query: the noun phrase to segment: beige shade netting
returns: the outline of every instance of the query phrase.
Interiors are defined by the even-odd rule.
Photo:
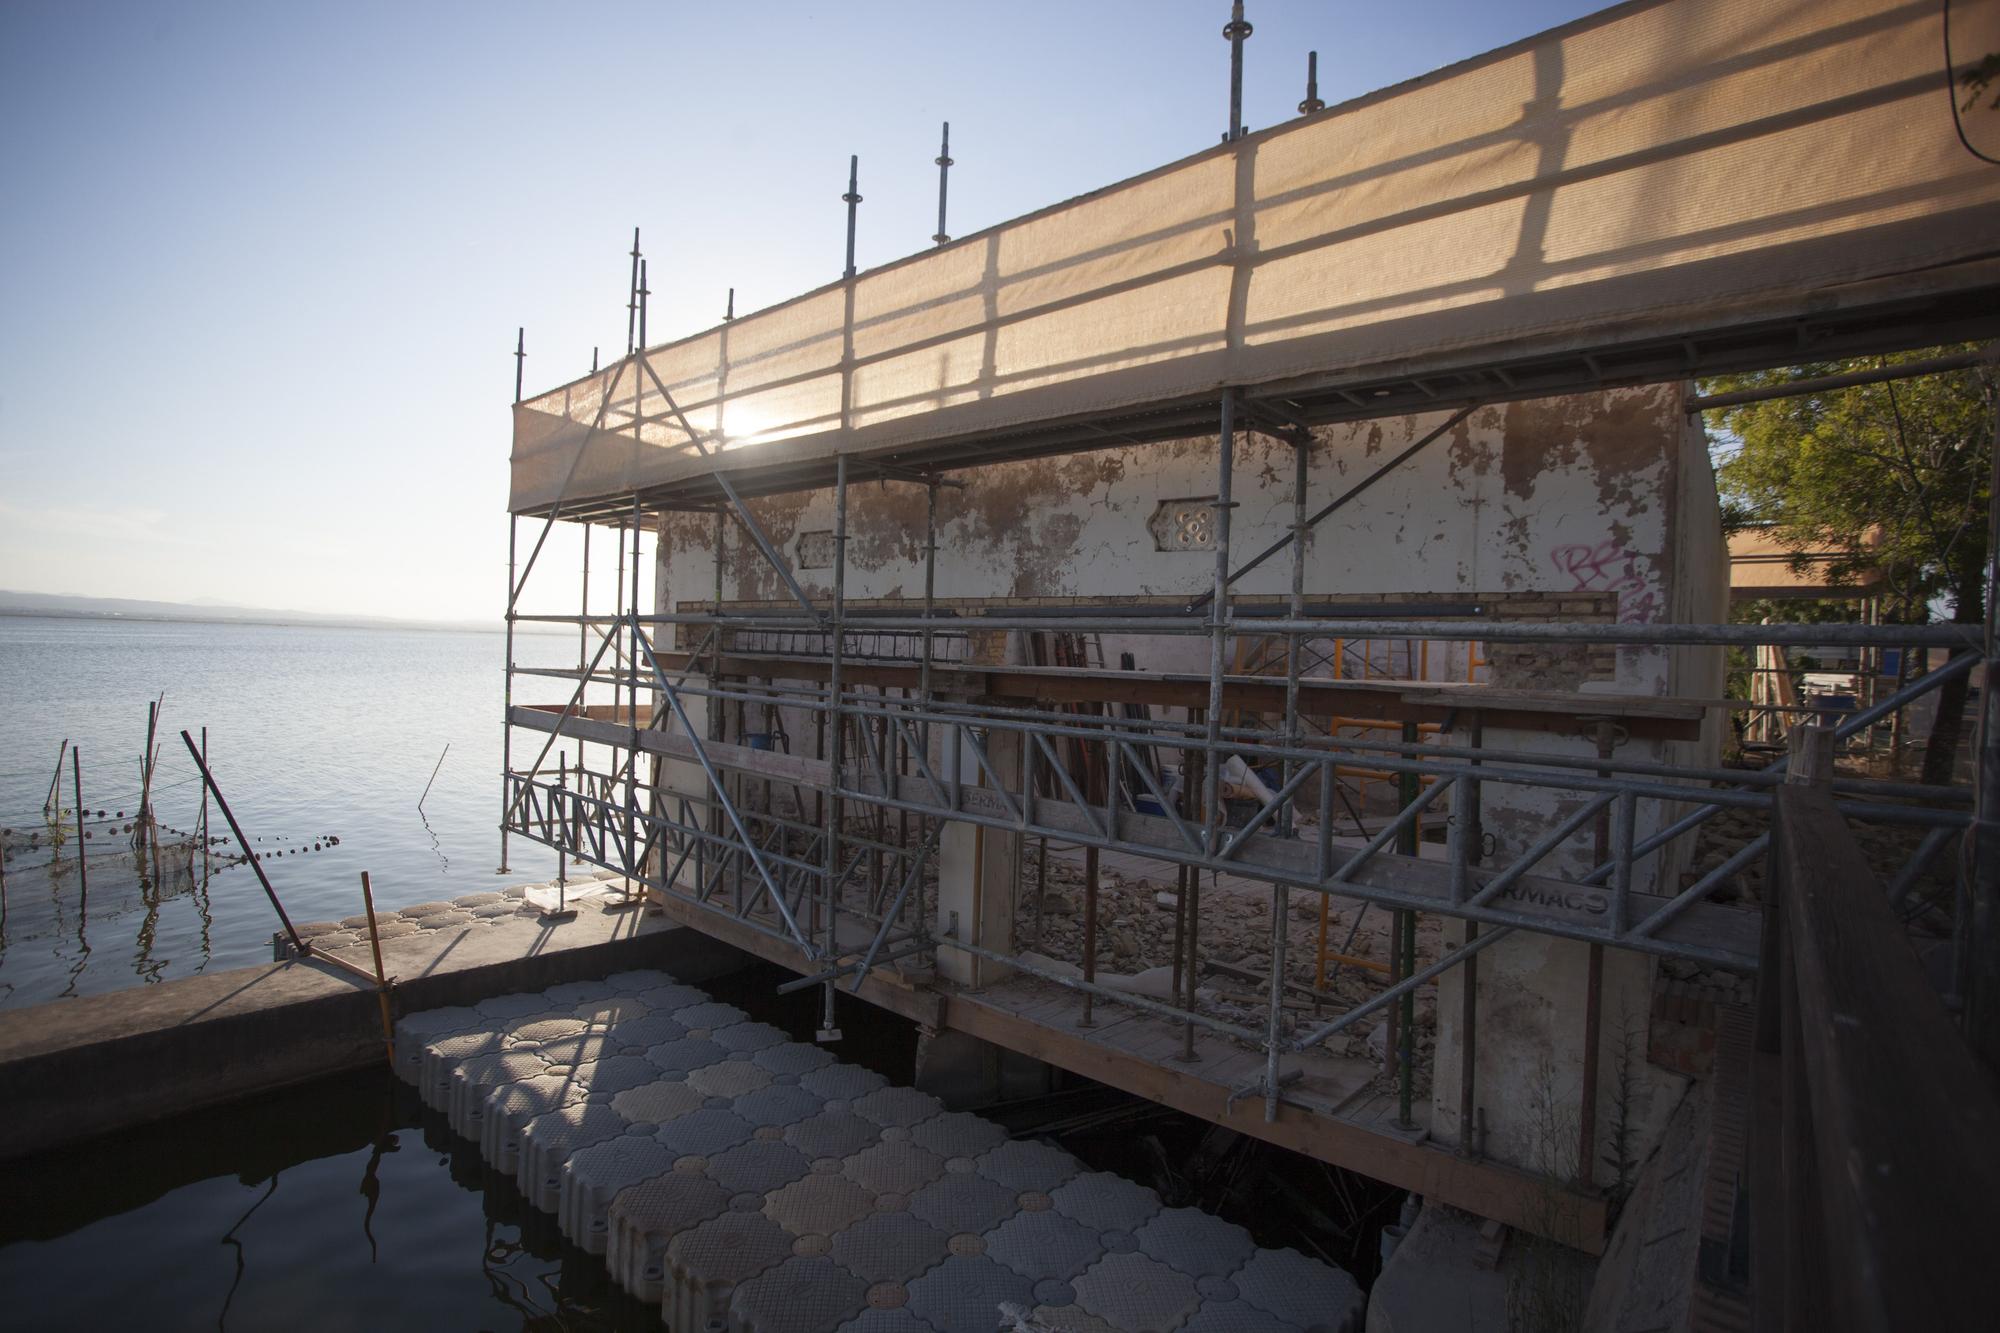
[[[1938,5],[1924,0],[1655,0],[1621,7],[1375,95],[1271,129],[629,359],[516,407],[511,506],[516,511],[667,485],[719,466],[690,446],[690,431],[730,469],[1020,429],[1235,386],[1304,383],[1375,367],[1421,373],[1505,354],[1707,328],[1801,311],[1846,285],[1895,278],[1915,294],[1993,282],[2000,236],[2000,169],[1980,162],[1956,141],[1946,98]],[[1955,0],[1952,31],[1957,55],[2000,49],[2000,0]]]

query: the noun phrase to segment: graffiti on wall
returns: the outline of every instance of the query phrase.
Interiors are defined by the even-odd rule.
[[[1558,572],[1574,581],[1572,591],[1619,594],[1619,619],[1626,622],[1649,623],[1659,614],[1658,592],[1651,587],[1642,568],[1640,556],[1627,550],[1614,539],[1597,544],[1566,544],[1551,548],[1550,557]]]

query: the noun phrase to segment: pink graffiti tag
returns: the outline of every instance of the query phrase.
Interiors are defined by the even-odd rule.
[[[1583,544],[1562,545],[1551,549],[1550,557],[1557,570],[1573,579],[1575,591],[1618,593],[1621,620],[1644,623],[1651,622],[1658,610],[1657,594],[1649,587],[1640,567],[1639,557],[1610,540],[1594,546]]]

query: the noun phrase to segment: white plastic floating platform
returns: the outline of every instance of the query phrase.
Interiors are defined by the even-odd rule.
[[[614,1281],[641,1300],[656,1303],[674,1333],[995,1333],[1004,1310],[1029,1313],[1046,1327],[1119,1333],[1352,1333],[1363,1322],[1363,1295],[1349,1274],[1291,1250],[1261,1250],[1243,1229],[1196,1209],[1164,1208],[1154,1192],[1039,1142],[1011,1140],[1003,1128],[800,1042],[658,971],[627,971],[605,979],[410,1014],[397,1024],[396,1072],[500,1170],[581,1249],[603,1257]]]

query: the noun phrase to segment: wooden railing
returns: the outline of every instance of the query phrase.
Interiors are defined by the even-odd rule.
[[[1826,786],[1832,754],[1821,728],[1799,728],[1809,734],[1794,746],[1794,778],[1778,795],[1772,902],[1768,902],[1757,1006],[1747,1169],[1749,1285],[1756,1329],[1940,1330],[1995,1327],[1994,1246],[2000,1239],[2000,1104],[1991,1075],[1961,1038]]]

